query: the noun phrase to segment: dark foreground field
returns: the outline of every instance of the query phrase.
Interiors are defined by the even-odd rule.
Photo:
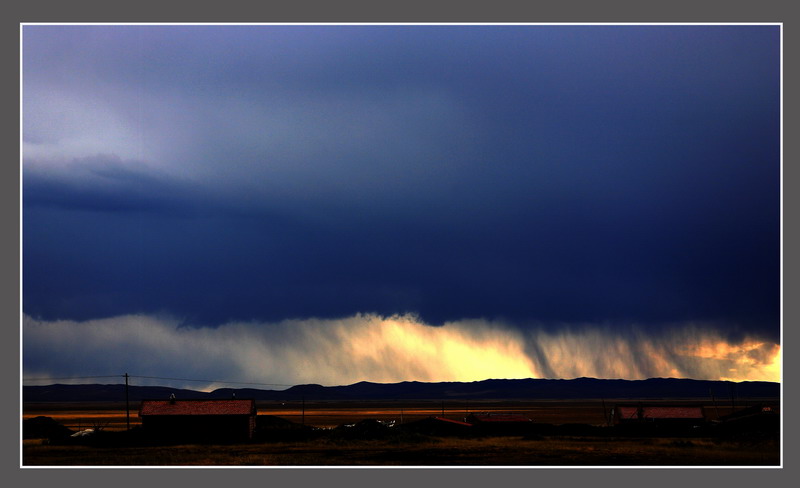
[[[429,437],[408,442],[398,442],[394,440],[321,440],[229,445],[202,445],[198,444],[142,447],[109,447],[45,445],[36,441],[25,441],[23,448],[23,465],[155,466],[164,465],[200,466],[204,465],[257,466],[318,466],[337,465],[430,466],[534,466],[552,465],[619,466],[775,466],[779,464],[779,445],[771,442],[756,443],[720,442],[710,439],[656,438],[627,438],[553,437],[534,439],[515,437],[491,437],[470,439]]]
[[[25,405],[24,417],[30,426],[33,418],[47,418],[74,431],[80,426],[102,428],[101,434],[93,437],[48,439],[43,435],[27,435],[22,444],[22,466],[361,466],[747,466],[777,466],[781,464],[779,429],[725,429],[716,420],[731,410],[717,406],[708,406],[709,423],[706,428],[681,431],[662,429],[654,431],[622,430],[606,425],[604,414],[611,406],[594,401],[574,402],[488,402],[478,405],[445,405],[428,402],[396,404],[381,403],[339,404],[323,403],[300,405],[259,405],[258,435],[250,442],[237,444],[172,442],[168,445],[149,441],[140,428],[135,410],[131,414],[132,431],[126,431],[125,406],[88,404]],[[535,421],[523,429],[500,432],[474,430],[440,429],[444,423],[430,421],[435,416],[461,421],[469,411],[510,411],[522,413]]]

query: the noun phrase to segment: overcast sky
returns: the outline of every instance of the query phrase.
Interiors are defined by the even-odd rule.
[[[261,337],[321,323],[360,324],[365,318],[409,317],[418,336],[447,333],[451,340],[466,322],[472,330],[503,331],[499,344],[517,341],[528,365],[513,376],[568,376],[580,373],[543,364],[542,333],[632,341],[693,330],[732,345],[762,342],[774,348],[780,333],[780,27],[770,26],[39,26],[23,28],[23,324],[54,327],[48,338],[77,324],[117,325],[136,315],[160,330],[230,331],[236,322]],[[67,367],[68,360],[45,367],[44,345],[32,340],[24,345],[26,369],[50,374]],[[414,379],[426,375],[408,368],[382,379]],[[90,370],[101,371],[107,357],[99,353]],[[681,375],[721,376],[687,369]],[[401,356],[417,365],[412,347]],[[639,377],[663,370],[639,368]],[[600,367],[598,375],[624,375]]]

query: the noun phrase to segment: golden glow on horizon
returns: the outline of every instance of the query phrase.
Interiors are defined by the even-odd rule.
[[[528,378],[536,376],[533,365],[523,351],[520,340],[509,331],[484,337],[476,337],[461,329],[453,327],[433,327],[418,323],[407,317],[391,317],[379,320],[362,334],[350,339],[344,346],[355,362],[365,361],[379,363],[388,358],[405,362],[420,373],[424,372],[425,381],[471,381],[488,378]],[[386,371],[373,381],[398,381],[390,371]]]
[[[633,379],[668,377],[738,381],[780,381],[781,346],[751,337],[736,343],[726,341],[712,328],[687,323],[656,334],[632,327],[624,333],[615,328],[588,325],[566,326],[554,331],[537,328],[525,331],[494,322],[468,320],[432,327],[411,316],[382,317],[373,315],[358,315],[342,319],[289,320],[278,323],[231,323],[215,328],[178,327],[176,322],[147,316],[127,316],[84,322],[45,322],[23,317],[23,358],[44,358],[46,368],[25,360],[25,376],[65,376],[70,370],[82,374],[74,358],[91,371],[121,371],[135,368],[137,374],[280,384],[317,383],[327,385],[349,384],[361,381],[383,382],[418,381],[426,382],[524,378],[566,378],[585,377]]]

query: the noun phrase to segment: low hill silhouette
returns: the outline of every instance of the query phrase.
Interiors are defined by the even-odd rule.
[[[168,398],[172,394],[181,399],[244,398],[266,401],[294,401],[302,399],[308,401],[393,400],[536,400],[622,399],[709,398],[712,394],[721,400],[734,396],[738,398],[780,398],[780,384],[771,382],[738,382],[664,378],[637,380],[578,378],[574,379],[494,379],[471,382],[445,382],[433,383],[417,382],[383,383],[361,382],[345,386],[299,385],[283,390],[265,390],[250,388],[223,388],[208,392],[157,386],[130,386],[128,392],[129,400]],[[125,385],[105,385],[93,384],[75,385],[56,384],[44,386],[23,386],[23,402],[64,402],[125,401]]]

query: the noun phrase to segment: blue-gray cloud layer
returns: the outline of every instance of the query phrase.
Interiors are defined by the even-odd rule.
[[[33,317],[82,320],[134,313],[167,313],[195,324],[310,317],[343,317],[358,313],[417,313],[429,324],[474,317],[501,318],[512,323],[605,322],[667,323],[691,320],[727,324],[731,333],[752,330],[778,338],[780,310],[780,32],[778,26],[228,26],[28,26],[24,28],[23,309]]]

